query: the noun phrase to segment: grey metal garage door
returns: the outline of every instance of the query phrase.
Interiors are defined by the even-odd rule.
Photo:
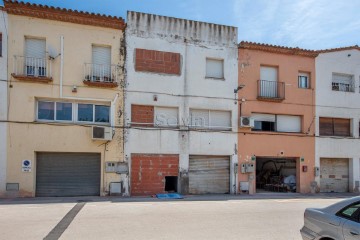
[[[349,159],[333,158],[320,158],[320,192],[349,192]]]
[[[199,194],[222,193],[230,193],[230,158],[226,156],[190,156],[189,167],[189,194]]]
[[[96,196],[100,195],[101,163],[101,158],[100,154],[86,153],[37,153],[36,172],[36,196],[39,197],[68,196]]]

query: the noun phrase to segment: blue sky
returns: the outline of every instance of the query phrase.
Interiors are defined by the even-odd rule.
[[[239,35],[239,41],[243,40],[310,49],[322,49],[360,44],[360,0],[221,0],[137,0],[28,0],[28,2],[50,5],[117,16],[126,17],[126,11],[130,10],[202,21],[234,26],[238,27]]]

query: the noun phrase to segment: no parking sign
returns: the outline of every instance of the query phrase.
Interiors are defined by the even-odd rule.
[[[22,172],[31,172],[31,160],[23,160],[22,163]]]

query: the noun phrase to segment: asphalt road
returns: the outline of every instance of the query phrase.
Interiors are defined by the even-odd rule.
[[[150,199],[134,199],[122,200],[114,199],[86,198],[87,202],[78,202],[74,199],[38,199],[22,201],[0,201],[0,239],[54,240],[59,239],[84,239],[88,240],[111,239],[132,239],[136,240],[165,239],[204,239],[209,240],[228,239],[251,239],[301,240],[299,230],[302,226],[304,209],[308,207],[325,207],[342,199],[336,198],[291,197],[275,199],[267,199],[263,197],[255,199],[241,198],[230,198],[222,196],[215,197],[187,198],[186,201],[161,201]]]

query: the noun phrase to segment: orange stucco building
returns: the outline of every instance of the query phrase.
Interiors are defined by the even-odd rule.
[[[314,119],[315,111],[315,62],[316,52],[297,48],[290,48],[247,42],[240,42],[239,47],[239,91],[238,91],[240,122],[238,141],[239,170],[238,175],[240,183],[240,190],[246,190],[248,182],[249,193],[270,192],[295,192],[308,193],[317,190],[310,184],[314,181],[315,143],[314,135],[315,127]]]

